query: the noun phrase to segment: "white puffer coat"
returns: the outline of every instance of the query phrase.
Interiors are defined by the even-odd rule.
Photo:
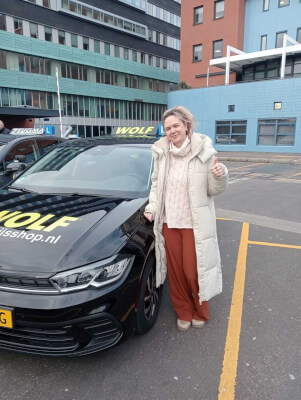
[[[224,165],[219,163],[222,167],[225,174],[221,177],[215,177],[210,171],[215,159],[216,150],[213,148],[211,139],[205,135],[194,133],[191,138],[191,145],[192,153],[188,168],[188,186],[194,233],[197,258],[198,279],[199,289],[199,302],[208,300],[222,291],[222,278],[220,254],[218,244],[216,232],[216,220],[213,196],[222,193],[225,189],[228,183],[228,173],[227,169]],[[157,266],[156,271],[156,281],[158,286],[164,283],[167,274],[165,245],[164,238],[162,234],[163,222],[164,196],[165,179],[167,175],[168,167],[168,159],[169,141],[167,137],[163,137],[152,146],[152,150],[154,159],[154,170],[152,176],[152,186],[149,199],[149,203],[144,211],[153,213],[154,219],[154,232],[156,239],[155,245]]]

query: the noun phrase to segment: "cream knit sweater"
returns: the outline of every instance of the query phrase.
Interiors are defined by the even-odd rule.
[[[191,156],[191,146],[190,141],[187,137],[180,149],[171,144],[169,152],[169,167],[165,189],[164,214],[163,221],[167,224],[168,228],[188,229],[192,229],[192,220],[188,190],[188,163]]]

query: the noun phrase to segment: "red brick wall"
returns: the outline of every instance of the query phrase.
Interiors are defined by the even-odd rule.
[[[209,65],[209,61],[213,56],[213,41],[223,39],[223,57],[226,56],[226,52],[227,44],[242,50],[243,47],[245,9],[245,0],[225,0],[225,9],[224,18],[214,20],[214,0],[182,0],[181,13],[181,52],[180,61],[181,65],[180,74],[180,80],[185,82],[192,87],[202,87],[206,86],[207,78],[195,78],[195,75],[206,74]],[[202,44],[203,48],[202,62],[193,62],[193,45]],[[194,25],[194,8],[203,5],[203,24]],[[220,85],[224,84],[225,79],[225,75],[209,76],[209,86]],[[217,72],[223,72],[224,70],[214,67],[210,67],[210,74]],[[235,74],[231,74],[230,78],[230,82],[235,82]]]

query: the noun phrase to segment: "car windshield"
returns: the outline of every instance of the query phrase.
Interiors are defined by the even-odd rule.
[[[75,146],[57,147],[30,168],[12,183],[11,187],[41,193],[80,194],[100,195],[126,198],[147,197],[149,193],[152,167],[152,155],[149,147],[137,146],[101,145],[90,148],[73,145]]]

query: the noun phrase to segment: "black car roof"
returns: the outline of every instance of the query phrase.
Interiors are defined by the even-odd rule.
[[[128,136],[124,137],[120,137],[107,135],[108,136],[103,136],[95,138],[86,138],[69,140],[59,145],[59,147],[81,147],[90,148],[95,147],[101,145],[117,145],[115,144],[124,145],[147,145],[151,146],[153,143],[159,139],[159,137],[141,136],[143,137],[132,137]]]

